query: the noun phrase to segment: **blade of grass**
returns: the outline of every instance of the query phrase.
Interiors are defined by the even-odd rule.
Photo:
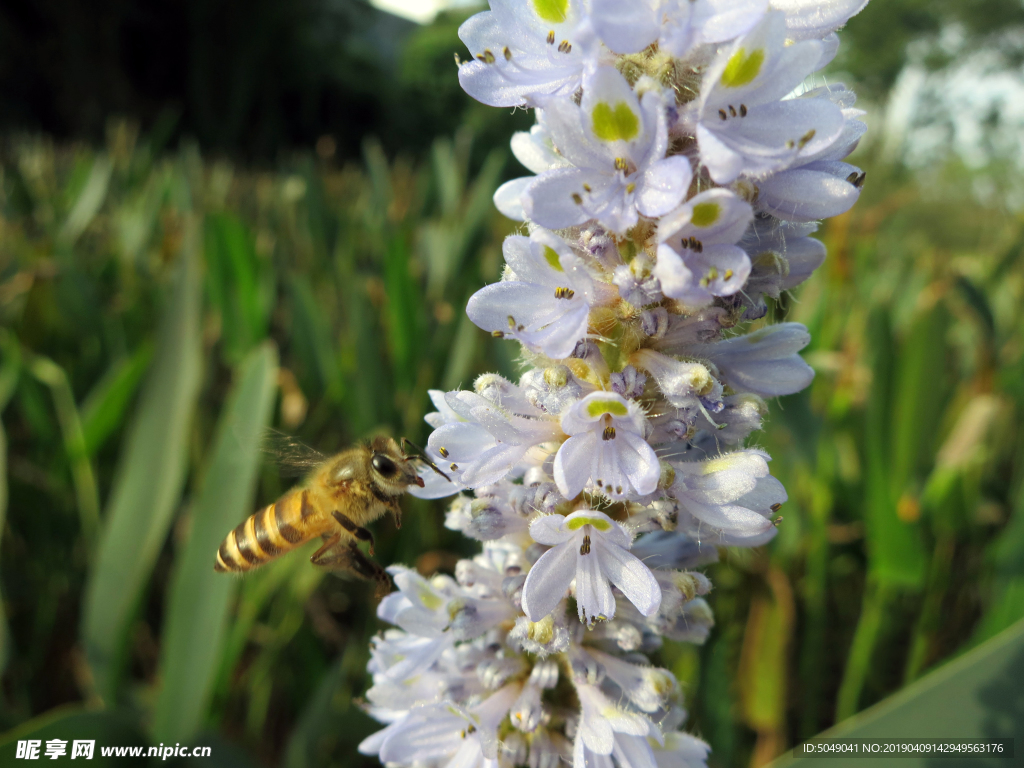
[[[153,358],[153,346],[149,343],[141,344],[131,357],[120,360],[113,365],[87,396],[81,408],[81,419],[85,454],[92,457],[111,434],[122,424],[127,410]]]
[[[95,158],[86,181],[58,234],[58,241],[63,247],[70,248],[97,214],[106,196],[114,164],[104,153]]]
[[[327,764],[332,754],[337,754],[338,748],[354,749],[361,739],[376,729],[372,720],[360,711],[354,700],[354,683],[361,687],[367,655],[366,647],[354,641],[347,643],[341,657],[330,669],[306,703],[295,728],[289,737],[283,763],[286,768],[310,768]],[[369,635],[373,627],[367,627],[361,636]]]
[[[892,362],[895,355],[888,307],[878,306],[868,319],[867,338],[868,348],[873,350],[872,383],[865,414],[864,444],[866,473],[865,482],[865,531],[868,556],[868,579],[862,602],[862,608],[846,663],[837,699],[836,722],[840,721],[856,713],[889,602],[897,588],[918,587],[923,579],[925,569],[923,548],[918,533],[898,517],[890,479],[892,399]]]
[[[738,671],[738,679],[741,707],[745,723],[759,734],[751,765],[761,765],[768,762],[781,752],[785,744],[786,716],[788,693],[788,649],[793,630],[795,610],[791,586],[784,573],[777,568],[770,568],[765,575],[771,593],[757,595],[752,602],[745,630]]]
[[[123,450],[120,466],[112,489],[96,561],[86,589],[82,629],[86,657],[92,672],[95,692],[108,706],[114,704],[131,621],[171,522],[185,478],[188,440],[201,382],[201,299],[199,279],[197,223],[190,220],[186,225],[174,288],[164,311],[154,365],[145,384]]]
[[[806,568],[801,588],[805,615],[805,621],[799,665],[801,688],[801,713],[800,736],[806,738],[818,732],[821,720],[828,613],[828,564],[831,551],[827,531],[834,503],[835,465],[832,435],[818,442],[817,472],[808,481],[813,489],[809,518]]]
[[[219,213],[207,217],[205,228],[205,254],[207,267],[207,285],[211,303],[221,318],[224,357],[229,363],[236,364],[266,335],[267,313],[261,290],[259,263],[251,237],[245,226],[236,216],[226,213]]]
[[[855,714],[859,709],[860,698],[869,670],[884,616],[892,594],[892,589],[887,584],[869,583],[866,588],[860,614],[838,694],[835,719],[837,723]]]
[[[239,367],[234,384],[218,426],[201,491],[192,510],[190,532],[171,581],[166,622],[161,649],[162,684],[156,706],[153,728],[153,740],[169,743],[189,740],[199,730],[207,709],[221,649],[226,633],[230,604],[237,588],[237,580],[213,570],[214,554],[227,531],[251,513],[260,455],[260,436],[270,422],[276,378],[277,352],[270,342],[251,352]]]
[[[0,414],[2,414],[14,393],[20,368],[20,356],[16,352],[14,357],[9,356],[0,369]],[[0,420],[0,536],[5,528],[9,495],[7,461],[8,442],[5,428]],[[4,608],[2,594],[0,594],[0,675],[4,672],[11,657],[10,633]]]
[[[865,522],[870,571],[875,578],[887,584],[909,588],[919,588],[923,581],[925,572],[925,555],[917,527],[899,517],[891,478],[895,451],[891,437],[896,430],[892,421],[903,417],[893,405],[899,384],[894,381],[893,362],[897,357],[893,342],[888,309],[879,306],[868,320],[868,348],[873,350],[872,384],[866,408],[864,442],[866,457],[865,495],[866,499]]]
[[[79,517],[82,537],[87,551],[91,556],[100,522],[98,490],[92,466],[87,452],[82,424],[72,390],[66,374],[62,368],[51,360],[40,355],[29,359],[29,369],[37,379],[47,385],[50,390],[71,471]]]

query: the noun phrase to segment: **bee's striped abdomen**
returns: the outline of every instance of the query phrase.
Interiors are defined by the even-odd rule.
[[[259,566],[297,547],[320,533],[316,526],[307,525],[307,520],[315,513],[308,501],[308,491],[302,491],[289,494],[255,513],[229,533],[219,548],[215,565],[216,571],[247,571]]]

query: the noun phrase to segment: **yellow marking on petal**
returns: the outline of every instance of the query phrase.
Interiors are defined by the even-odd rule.
[[[619,102],[613,107],[605,102],[598,102],[592,112],[593,129],[596,137],[604,141],[631,140],[639,134],[639,118],[626,102]]]
[[[742,462],[742,458],[738,458],[729,456],[722,457],[702,462],[702,474],[710,474],[730,469]]]
[[[611,414],[615,416],[624,417],[628,415],[628,410],[626,405],[617,400],[594,400],[589,403],[586,408],[587,414],[591,417],[597,417],[606,414]]]
[[[560,263],[559,253],[549,246],[544,246],[544,256],[546,261],[552,268],[558,272],[562,272],[564,271]]]
[[[566,20],[569,3],[569,0],[533,0],[532,3],[535,11],[540,18],[548,22],[556,24],[562,23]]]
[[[718,203],[714,202],[702,202],[695,205],[693,208],[691,223],[695,226],[704,228],[712,225],[718,221],[721,215],[722,206]]]
[[[757,49],[748,54],[744,48],[740,48],[730,58],[722,75],[720,81],[723,86],[729,88],[736,88],[749,84],[759,75],[765,58],[764,49]]]
[[[421,585],[417,585],[417,593],[421,603],[429,610],[437,610],[443,603],[443,599]]]
[[[567,529],[573,531],[577,530],[583,526],[589,524],[600,531],[608,531],[611,527],[611,523],[607,520],[601,518],[582,516],[569,521],[566,525]]]

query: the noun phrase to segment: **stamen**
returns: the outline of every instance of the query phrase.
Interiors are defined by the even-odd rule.
[[[571,43],[567,40],[563,40],[558,47],[558,51],[566,54],[570,53],[571,49]]]
[[[454,471],[458,471],[458,466],[455,462],[450,464],[450,468],[454,473]]]
[[[724,109],[719,109],[718,112],[722,121],[727,120],[728,116]]]
[[[737,112],[734,106],[733,105],[729,105],[729,112],[733,118],[737,116]]]
[[[626,171],[628,167],[627,161],[623,158],[620,157],[615,159],[614,164],[615,169],[621,171]]]
[[[508,46],[503,48],[503,53],[506,61],[511,61],[512,57],[512,53]]]
[[[616,435],[616,431],[614,426],[607,426],[603,431],[602,436],[603,440],[607,441],[614,439]]]
[[[580,554],[585,556],[591,552],[591,540],[589,535],[584,535],[583,542],[580,548]]]
[[[494,330],[496,331],[492,331],[492,336],[499,339],[503,338],[505,334],[502,331],[498,330]]]
[[[799,145],[801,149],[805,147],[814,137],[816,134],[816,129],[812,128],[806,133],[802,136],[800,140]]]
[[[572,199],[577,205],[581,205],[583,201],[581,196],[577,193],[573,193],[572,195]]]
[[[487,48],[483,53],[477,56],[477,58],[487,64],[492,64],[495,62],[495,58],[492,52]]]
[[[546,40],[549,45],[553,45],[555,41],[555,34],[554,30],[549,30]]]
[[[741,117],[745,117],[747,114],[747,108],[745,104],[741,104],[740,108],[739,113]]]
[[[438,451],[443,458],[447,458],[449,455],[448,451],[444,446],[440,447]]]

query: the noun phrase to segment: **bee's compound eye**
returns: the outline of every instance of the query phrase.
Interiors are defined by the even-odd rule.
[[[397,466],[393,460],[383,454],[375,453],[372,459],[372,465],[375,470],[384,477],[392,477],[397,471]]]

